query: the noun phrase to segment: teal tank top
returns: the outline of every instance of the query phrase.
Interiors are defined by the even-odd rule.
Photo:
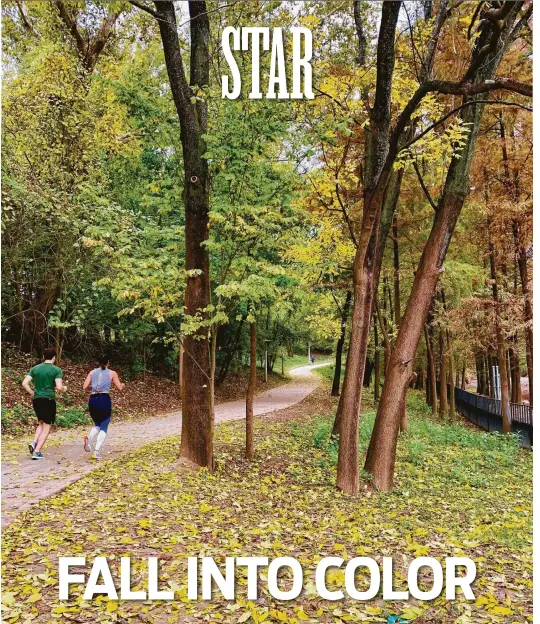
[[[91,373],[91,388],[93,393],[105,392],[109,392],[111,388],[112,378],[111,373],[109,369],[104,369],[100,368],[94,369]]]

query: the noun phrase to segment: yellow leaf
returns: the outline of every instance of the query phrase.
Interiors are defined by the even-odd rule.
[[[106,611],[109,612],[113,612],[117,610],[118,606],[118,604],[114,601],[109,601],[107,604]]]
[[[42,597],[40,593],[36,593],[31,595],[26,602],[29,603],[33,603],[38,601],[41,600]]]

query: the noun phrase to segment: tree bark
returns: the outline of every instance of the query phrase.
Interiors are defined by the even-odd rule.
[[[200,88],[209,84],[209,44],[210,32],[206,1],[189,1],[190,26],[190,76],[189,85],[186,77],[179,43],[175,11],[173,1],[155,1],[155,10],[159,17],[158,22],[172,95],[180,123],[184,168],[185,236],[186,271],[188,275],[185,293],[185,315],[206,319],[206,310],[210,302],[209,257],[205,243],[208,238],[209,216],[209,185],[208,164],[203,155],[206,150],[204,136],[207,130],[207,104],[203,98],[197,98],[196,103],[192,104],[193,88]],[[195,334],[186,336],[184,342],[186,356],[183,374],[184,398],[180,455],[197,464],[213,470],[213,401],[208,328],[203,325]]]
[[[373,476],[373,485],[380,490],[392,489],[400,418],[413,370],[415,353],[429,310],[448,247],[463,205],[469,191],[469,173],[484,105],[476,103],[461,110],[460,114],[464,123],[468,124],[469,133],[459,154],[454,154],[450,163],[442,195],[439,201],[432,228],[423,251],[389,365],[366,458],[365,470]],[[473,84],[478,80],[492,80],[510,41],[515,19],[523,5],[518,3],[504,3],[502,24],[497,24],[497,28],[488,20],[484,20],[474,48],[470,67],[465,76]]]
[[[489,353],[486,359],[488,369],[489,397],[494,398],[495,394],[495,381],[493,368],[495,364],[493,357]]]
[[[376,403],[379,399],[380,393],[380,358],[377,327],[377,323],[375,321],[374,326],[374,348],[375,352],[374,357],[375,362],[374,367],[375,372],[374,377],[374,400]]]
[[[254,439],[253,424],[254,410],[253,410],[256,385],[256,350],[257,346],[256,325],[256,321],[250,322],[250,371],[246,397],[246,458],[250,460],[253,458],[254,450]]]
[[[341,367],[342,365],[342,354],[345,341],[347,321],[352,297],[351,291],[347,291],[346,297],[341,316],[340,336],[337,343],[336,350],[336,355],[334,375],[331,393],[332,396],[339,396],[340,392]]]
[[[525,339],[527,371],[529,383],[529,400],[531,407],[533,404],[533,340],[532,307],[528,276],[528,264],[527,251],[521,240],[519,220],[515,219],[512,224],[512,229],[515,248],[515,255],[520,277],[524,305]],[[519,179],[518,175],[514,175],[513,180],[510,173],[508,153],[507,149],[505,125],[502,116],[500,122],[501,145],[505,176],[507,183],[513,194],[513,198],[516,203],[520,200]],[[519,402],[521,402],[521,380],[519,377],[519,391],[516,391],[516,397],[519,393]]]
[[[428,375],[430,391],[430,397],[433,416],[438,417],[438,401],[436,389],[436,373],[433,349],[429,332],[428,325],[424,324],[424,333],[427,351],[428,367]]]
[[[179,376],[178,378],[180,399],[183,403],[183,370],[184,350],[183,343],[180,338],[178,349],[178,360]]]
[[[529,382],[529,403],[533,407],[533,387],[534,383],[533,374],[533,322],[532,299],[529,284],[527,251],[523,245],[519,242],[519,226],[514,223],[514,238],[516,242],[517,252],[517,259],[524,305],[525,338],[527,373]]]
[[[454,368],[454,361],[452,343],[450,332],[447,328],[446,333],[447,346],[448,360],[448,366],[449,370],[448,375],[450,383],[449,392],[449,417],[451,422],[455,421],[456,414],[455,405],[455,391]]]
[[[394,216],[392,227],[393,258],[393,268],[394,290],[394,301],[395,323],[396,328],[398,328],[401,320],[401,310],[400,287],[400,278],[399,273],[400,269],[399,256],[398,230],[396,217]]]
[[[495,326],[497,342],[497,355],[500,379],[501,399],[501,412],[503,433],[510,433],[512,428],[508,380],[506,354],[506,346],[501,324],[501,303],[498,290],[498,280],[494,245],[491,236],[491,229],[488,224],[489,238],[489,251],[491,274],[493,299],[495,307]]]
[[[440,367],[439,386],[440,408],[440,415],[443,420],[448,412],[447,372],[446,362],[447,358],[445,343],[444,330],[439,325],[439,331],[438,335],[439,341],[439,355]]]
[[[362,392],[362,381],[367,351],[375,283],[374,262],[378,243],[381,212],[387,183],[391,173],[391,166],[384,170],[388,149],[388,142],[391,114],[391,90],[395,59],[395,34],[401,3],[385,1],[383,5],[377,50],[377,73],[374,103],[370,116],[370,120],[367,161],[362,220],[353,267],[353,289],[354,303],[352,313],[352,328],[341,400],[342,407],[339,430],[339,447],[336,486],[350,495],[357,495],[359,487],[359,464],[358,423]]]

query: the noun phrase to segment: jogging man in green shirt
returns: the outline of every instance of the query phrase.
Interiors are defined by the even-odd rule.
[[[50,433],[51,425],[55,423],[56,410],[55,392],[65,392],[67,388],[62,382],[62,369],[54,365],[56,354],[56,349],[47,347],[44,351],[44,362],[33,367],[22,382],[23,387],[33,399],[33,406],[38,422],[33,442],[28,446],[33,460],[44,459],[41,450]],[[34,384],[34,389],[29,385],[32,380]]]

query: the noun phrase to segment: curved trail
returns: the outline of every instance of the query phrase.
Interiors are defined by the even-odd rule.
[[[28,508],[40,500],[58,492],[99,466],[97,462],[91,461],[83,449],[81,432],[54,446],[54,437],[61,435],[56,432],[51,435],[51,444],[46,444],[44,449],[45,461],[32,461],[27,451],[12,461],[2,462],[2,526],[8,526],[17,513]],[[104,460],[117,458],[147,444],[180,432],[181,426],[181,410],[139,422],[113,422],[103,450]],[[310,374],[312,369],[329,365],[332,361],[319,364],[299,367],[289,371],[294,380],[289,383],[258,394],[254,402],[254,415],[258,416],[271,413],[291,407],[306,398],[318,385],[317,378]],[[216,404],[216,424],[224,421],[245,419],[245,399]],[[21,439],[21,450],[25,450],[29,439]]]

